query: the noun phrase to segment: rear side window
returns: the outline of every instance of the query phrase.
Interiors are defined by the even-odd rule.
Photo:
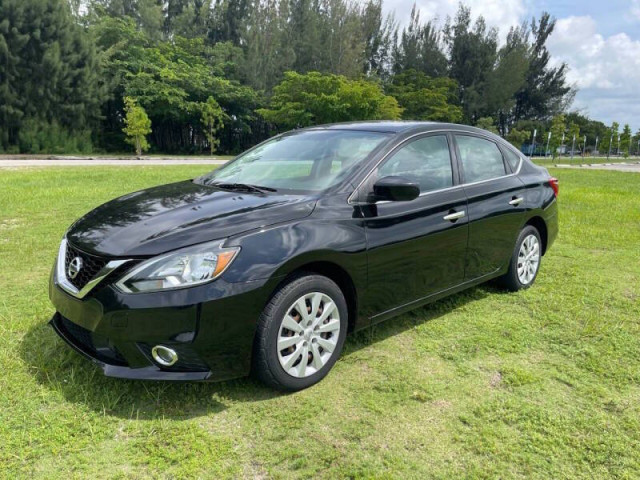
[[[462,165],[465,183],[470,183],[504,176],[506,173],[502,155],[497,145],[490,141],[476,137],[464,135],[457,135],[456,140],[460,154],[460,158]]]
[[[505,148],[504,150],[505,154],[505,157],[513,172],[516,172],[517,169],[520,161],[520,157],[516,154],[510,150]]]
[[[378,170],[378,177],[391,176],[400,176],[415,182],[419,185],[421,193],[446,188],[453,185],[452,176],[452,169],[447,138],[443,135],[437,135],[417,139],[405,145],[395,152]]]

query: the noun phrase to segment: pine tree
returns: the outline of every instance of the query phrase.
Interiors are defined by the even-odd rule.
[[[100,67],[90,37],[75,23],[68,3],[64,0],[1,0],[0,5],[0,95],[0,142],[5,149],[18,144],[21,129],[28,127],[45,131],[49,128],[77,131],[84,131],[95,123],[104,94],[102,87]]]

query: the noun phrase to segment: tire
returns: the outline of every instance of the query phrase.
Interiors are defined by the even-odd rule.
[[[539,271],[542,255],[542,244],[539,232],[535,227],[527,224],[521,231],[517,239],[511,258],[507,273],[498,279],[499,283],[508,290],[515,291],[528,288],[532,286],[536,279]],[[523,246],[525,241],[530,242],[529,245],[534,244],[537,248],[537,255],[531,255],[529,263],[523,262],[523,258],[527,258],[527,246]],[[533,258],[537,258],[532,271],[530,268]]]
[[[346,336],[348,324],[348,309],[343,293],[336,283],[326,277],[310,273],[303,273],[295,276],[276,290],[259,318],[255,340],[252,361],[252,374],[266,385],[280,390],[295,391],[306,388],[318,382],[326,376],[340,356]],[[307,311],[301,315],[297,310],[303,300]],[[302,362],[305,355],[307,363]]]

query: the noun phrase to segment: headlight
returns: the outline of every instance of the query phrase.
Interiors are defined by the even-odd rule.
[[[188,287],[205,283],[213,280],[222,274],[232,261],[240,249],[239,247],[223,248],[222,241],[217,241],[183,249],[145,261],[132,270],[116,283],[117,288],[126,293],[143,293]]]

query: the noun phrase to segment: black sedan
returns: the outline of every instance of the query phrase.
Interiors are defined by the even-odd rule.
[[[48,290],[56,311],[50,324],[69,345],[98,364],[108,376],[139,379],[218,380],[253,374],[272,387],[297,391],[323,379],[339,357],[347,334],[494,278],[511,291],[531,287],[538,273],[541,259],[557,236],[557,181],[496,135],[475,128],[458,125],[420,122],[370,122],[329,125],[293,131],[268,140],[219,168],[198,178],[138,191],[101,205],[74,223],[63,238]]]

